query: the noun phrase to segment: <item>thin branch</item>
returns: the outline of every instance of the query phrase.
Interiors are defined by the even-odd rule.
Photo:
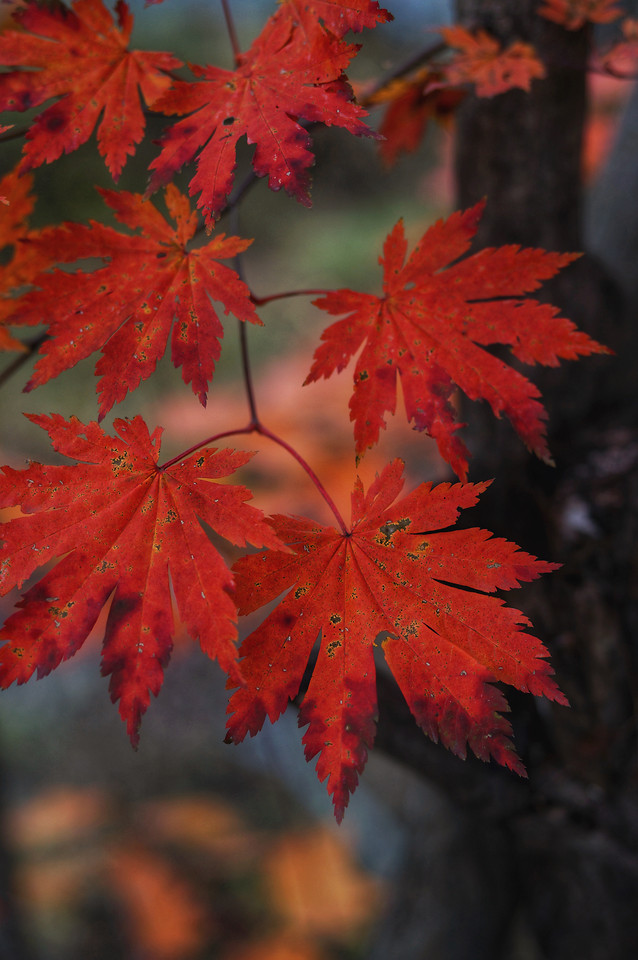
[[[253,385],[248,347],[246,322],[238,321],[239,325],[239,331],[243,378],[252,424],[259,425],[259,419],[257,411],[255,394]]]
[[[305,471],[318,491],[324,499],[337,521],[343,534],[347,536],[349,531],[341,514],[336,505],[321,482],[316,474],[309,465],[293,447],[277,435],[273,433],[267,428],[259,424],[256,428],[256,432],[270,439],[288,452],[300,465]]]
[[[0,387],[4,385],[32,356],[48,338],[48,334],[41,334],[40,336],[25,344],[26,350],[18,355],[0,374]]]
[[[247,427],[234,429],[215,434],[195,444],[163,464],[157,466],[158,470],[164,472],[177,463],[185,459],[202,448],[230,436],[251,434],[256,432],[255,427],[251,422]]]
[[[263,306],[273,301],[298,296],[305,296],[326,295],[332,291],[324,289],[305,289],[301,290],[296,290],[273,294],[269,296],[262,298],[257,297],[251,293],[251,299],[255,306]]]
[[[221,3],[232,49],[236,68],[240,63],[241,52],[229,2],[226,0],[221,0]]]
[[[213,435],[199,442],[162,465],[158,465],[157,469],[163,472],[204,447],[231,436],[257,434],[267,438],[281,447],[294,458],[306,473],[332,512],[342,532],[346,537],[349,533],[348,528],[334,501],[314,471],[307,462],[293,447],[280,437],[258,422],[251,422],[245,427],[221,432]]]
[[[4,133],[0,134],[0,143],[8,142],[25,136],[29,128],[28,126],[18,127],[11,125]]]
[[[370,86],[358,100],[362,106],[367,107],[374,104],[374,98],[383,90],[393,82],[410,73],[446,49],[448,45],[442,41],[437,41],[413,55]]]
[[[252,424],[259,425],[259,420],[253,383],[248,345],[248,336],[246,323],[238,318],[242,373]],[[230,231],[237,236],[240,232],[239,207],[234,207],[231,213]],[[241,281],[245,283],[245,277],[241,255],[237,254],[234,259],[234,266],[237,274]]]
[[[230,198],[218,218],[218,222],[220,222],[235,210],[250,188],[257,182],[258,178],[254,171],[250,171],[246,176],[235,192]],[[205,233],[209,234],[213,228],[208,228],[203,221],[198,228],[194,236],[198,237]]]

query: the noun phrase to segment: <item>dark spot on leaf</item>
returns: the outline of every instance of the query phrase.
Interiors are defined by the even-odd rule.
[[[403,518],[396,522],[388,522],[380,527],[380,533],[384,535],[386,545],[390,542],[392,535],[396,532],[405,530],[411,525],[411,518]]]
[[[280,615],[280,623],[284,630],[289,631],[295,624],[297,618],[293,615],[287,612],[282,611]]]
[[[65,125],[64,117],[60,114],[55,112],[48,114],[46,112],[40,116],[39,120],[41,125],[51,132],[55,132]]]

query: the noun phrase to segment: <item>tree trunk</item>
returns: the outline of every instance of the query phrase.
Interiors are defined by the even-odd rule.
[[[468,521],[518,542],[523,549],[563,563],[563,568],[510,601],[525,610],[550,651],[560,686],[569,697],[571,710],[508,692],[518,748],[528,768],[529,782],[473,760],[462,764],[422,738],[390,682],[382,688],[379,745],[426,776],[456,809],[463,848],[440,864],[437,880],[453,892],[455,870],[461,898],[451,896],[448,942],[433,950],[425,930],[420,950],[385,955],[440,960],[566,960],[628,960],[638,949],[638,774],[636,743],[638,656],[638,416],[635,385],[636,307],[626,301],[636,287],[587,253],[543,291],[577,325],[616,350],[616,357],[587,358],[535,375],[549,411],[549,437],[556,468],[536,462],[508,427],[480,409],[465,411],[474,456],[471,479],[497,478]],[[585,249],[581,158],[590,31],[569,32],[538,17],[536,0],[457,0],[459,23],[485,28],[507,45],[517,38],[533,43],[547,67],[547,78],[533,83],[531,93],[516,91],[489,99],[469,98],[459,115],[456,165],[460,208],[488,196],[478,245],[515,243],[560,251]],[[431,866],[416,865],[413,853],[396,897],[405,905]],[[638,197],[617,189],[626,215],[633,212],[633,235],[638,236]],[[625,180],[638,191],[637,153],[625,150]],[[379,942],[399,938],[407,923],[394,915]],[[477,878],[474,898],[462,895],[468,871]],[[612,245],[613,217],[606,218],[606,244]]]

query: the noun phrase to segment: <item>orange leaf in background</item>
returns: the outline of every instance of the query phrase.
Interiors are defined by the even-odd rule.
[[[26,682],[34,673],[44,676],[80,649],[107,600],[113,594],[103,645],[102,674],[110,677],[109,688],[133,744],[137,745],[142,715],[163,684],[163,672],[170,659],[174,629],[171,588],[183,623],[209,656],[241,683],[236,663],[236,608],[231,596],[234,582],[226,564],[202,529],[198,517],[231,543],[282,546],[260,512],[245,503],[252,496],[245,488],[218,482],[247,462],[251,455],[228,450],[203,449],[166,468],[158,467],[161,427],[150,436],[142,417],[114,422],[120,438],[108,437],[95,422],[85,426],[75,418],[29,415],[30,420],[48,431],[56,451],[81,463],[69,466],[45,466],[35,463],[20,472],[6,466],[0,474],[0,506],[20,504],[27,515],[4,524],[0,533],[0,595],[22,585],[36,569],[61,556],[57,565],[25,593],[16,611],[0,630],[0,687]]]
[[[227,871],[235,871],[244,869],[261,855],[265,840],[240,817],[236,810],[219,799],[208,796],[187,795],[162,798],[148,801],[137,807],[136,814],[137,827],[140,835],[147,835],[155,841],[166,842],[172,845],[178,844],[183,849],[192,849],[211,857]]]
[[[539,15],[560,25],[569,30],[577,30],[583,27],[587,22],[594,23],[605,23],[610,22],[622,16],[624,10],[618,5],[618,0],[543,0],[544,5],[538,9]]]
[[[453,114],[466,95],[466,90],[449,86],[444,80],[442,72],[425,68],[410,80],[395,84],[381,95],[374,98],[373,103],[390,102],[378,131],[385,139],[378,145],[383,162],[389,167],[393,165],[401,152],[415,152],[423,138],[428,122],[432,119],[447,127]]]
[[[113,809],[112,800],[101,790],[94,787],[82,788],[61,785],[46,790],[32,798],[25,799],[5,813],[7,834],[16,860],[17,882],[21,902],[27,910],[67,911],[72,903],[80,897],[94,880],[102,858],[100,847],[101,839],[111,825]]]
[[[462,480],[467,476],[468,451],[456,434],[460,427],[451,400],[455,384],[472,400],[486,399],[496,416],[506,415],[525,444],[542,459],[550,460],[544,421],[547,416],[536,385],[484,348],[493,344],[507,344],[518,361],[556,366],[560,358],[573,359],[579,356],[610,351],[578,330],[553,307],[523,297],[579,256],[511,246],[484,249],[463,259],[476,233],[485,203],[481,203],[465,212],[457,212],[427,230],[406,262],[407,244],[401,220],[387,237],[381,262],[384,269],[384,297],[338,289],[313,302],[331,315],[348,314],[325,330],[306,383],[340,372],[363,346],[356,364],[350,410],[358,458],[377,441],[387,412],[394,413],[399,376],[408,419],[436,440],[441,454]]]
[[[106,265],[90,273],[57,271],[40,275],[34,282],[41,288],[13,303],[12,324],[40,324],[45,318],[49,324],[49,339],[44,343],[26,391],[33,390],[99,349],[103,352],[95,370],[98,375],[99,419],[154,372],[158,359],[164,354],[172,328],[172,359],[204,406],[224,331],[212,301],[216,301],[240,320],[260,324],[247,288],[234,270],[218,262],[244,251],[253,241],[219,234],[201,248],[189,251],[187,245],[197,231],[198,219],[187,198],[172,183],[165,190],[167,209],[176,226],[169,224],[159,211],[139,194],[103,190],[99,191],[121,222],[139,234],[124,234],[93,221],[90,226],[69,223],[44,231],[40,249],[51,260],[71,262],[87,257],[106,261]]]
[[[135,956],[151,957],[155,960],[185,960],[201,956],[200,950],[210,938],[212,917],[193,884],[165,859],[141,846],[129,841],[126,845],[112,849],[108,857],[107,873],[120,900],[128,922],[128,930]]]
[[[234,947],[223,954],[220,960],[331,960],[324,951],[320,950],[316,945],[298,937],[292,937],[285,933],[261,936],[257,942],[251,944]]]
[[[476,94],[480,97],[492,97],[517,87],[529,92],[532,79],[545,77],[545,69],[532,45],[518,41],[513,43],[503,51],[499,42],[484,30],[473,33],[459,26],[439,28],[447,45],[460,51],[444,68],[450,84],[472,83],[476,85]]]
[[[311,940],[320,937],[335,941],[346,941],[358,930],[375,916],[381,901],[379,884],[357,867],[343,841],[327,828],[321,826],[301,832],[287,832],[277,839],[262,863],[271,901],[288,929]]]
[[[77,844],[107,824],[112,814],[112,803],[104,791],[95,787],[79,788],[62,785],[49,788],[27,801],[23,800],[20,805],[10,812],[10,834],[12,841],[22,851],[49,847],[55,844]]]
[[[345,534],[302,517],[276,516],[270,519],[277,536],[295,552],[287,554],[274,550],[246,556],[235,563],[239,614],[248,614],[288,591],[283,600],[239,648],[245,685],[230,697],[227,741],[238,742],[258,732],[267,718],[274,723],[297,694],[314,646],[320,636],[319,652],[299,714],[299,726],[309,726],[303,738],[308,762],[318,755],[317,774],[333,797],[336,820],[340,821],[365,765],[375,734],[377,710],[374,649],[380,633],[387,662],[417,722],[428,736],[464,758],[468,746],[483,760],[493,759],[523,775],[525,770],[510,741],[511,726],[500,712],[509,709],[504,696],[493,684],[497,680],[561,703],[567,702],[554,681],[543,643],[522,631],[529,622],[522,613],[487,595],[498,589],[511,589],[557,567],[520,551],[516,545],[478,529],[444,531],[457,522],[460,510],[473,506],[489,484],[423,484],[398,501],[403,484],[402,463],[398,459],[387,466],[365,494],[358,480],[352,498],[352,526]]]
[[[144,135],[145,119],[140,100],[140,91],[148,108],[170,87],[171,79],[166,73],[181,66],[181,62],[170,53],[129,51],[127,47],[133,25],[133,18],[124,0],[117,0],[115,8],[116,23],[102,0],[74,0],[71,10],[59,4],[48,10],[35,0],[14,12],[14,19],[23,29],[0,33],[0,65],[26,68],[0,74],[0,110],[22,111],[37,106],[54,97],[61,98],[36,118],[28,133],[20,170],[24,172],[73,151],[87,141],[103,114],[98,130],[98,148],[115,180]]]
[[[352,91],[344,76],[344,71],[358,50],[358,46],[346,44],[324,31],[316,31],[310,39],[275,14],[267,23],[248,51],[242,54],[239,67],[234,72],[213,66],[191,68],[198,78],[197,83],[177,82],[169,92],[155,104],[155,109],[168,114],[191,114],[168,129],[161,140],[162,152],[149,166],[153,172],[147,193],[167,183],[182,166],[197,155],[197,172],[190,182],[189,195],[200,193],[199,203],[209,227],[223,209],[234,181],[237,142],[245,135],[249,144],[256,144],[252,165],[257,177],[268,176],[268,186],[275,191],[282,189],[309,207],[310,167],[314,161],[309,135],[301,124],[306,121],[342,127],[355,135],[377,137],[361,120],[367,113],[353,101]]]

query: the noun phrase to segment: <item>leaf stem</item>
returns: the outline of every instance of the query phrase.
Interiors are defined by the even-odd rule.
[[[256,432],[268,438],[288,452],[299,464],[307,474],[318,491],[321,495],[333,514],[339,525],[343,534],[346,535],[349,531],[341,514],[332,498],[323,485],[314,471],[301,455],[287,442],[261,424],[257,424],[255,428]]]
[[[240,64],[241,52],[229,2],[226,0],[221,0],[221,3],[232,49],[236,69]]]
[[[37,352],[39,348],[48,338],[48,334],[42,334],[25,344],[26,350],[18,355],[0,374],[0,386],[2,386]]]
[[[324,289],[302,289],[273,294],[263,298],[257,297],[251,293],[251,301],[257,306],[263,306],[273,301],[292,297],[303,296],[326,295],[332,291]]]
[[[243,378],[251,419],[251,424],[259,425],[259,419],[257,411],[256,402],[251,371],[247,337],[247,328],[245,322],[239,321],[239,332]]]
[[[365,107],[374,105],[375,97],[390,84],[408,74],[447,49],[447,44],[442,41],[436,41],[418,52],[370,85],[357,99],[360,104]]]
[[[255,433],[267,438],[284,449],[291,456],[295,459],[306,473],[332,512],[343,534],[347,535],[349,530],[336,504],[314,471],[303,457],[289,443],[256,420],[251,422],[245,427],[224,431],[213,435],[197,443],[165,463],[157,466],[159,471],[165,471],[171,467],[204,447],[231,436],[248,435]]]
[[[243,380],[249,408],[250,422],[246,427],[217,434],[202,441],[157,469],[164,470],[193,453],[202,447],[232,435],[244,435],[256,433],[269,439],[281,447],[299,463],[332,512],[344,535],[348,534],[348,529],[338,508],[314,471],[301,455],[286,441],[274,433],[261,423],[258,413],[251,369],[248,341],[247,323],[238,320]],[[325,290],[305,290],[273,295],[264,299],[252,298],[257,305],[290,296],[329,292]],[[230,230],[236,235],[239,231],[239,207],[235,206],[231,212]],[[241,280],[245,282],[242,260],[238,255],[234,260],[234,267]]]
[[[259,420],[253,383],[248,345],[248,335],[245,322],[238,320],[242,370],[243,379],[250,413],[251,423],[257,425]],[[230,227],[233,234],[238,235],[240,231],[240,223],[239,206],[235,206],[230,215]],[[245,283],[245,275],[241,255],[237,254],[234,259],[235,270],[241,281]]]
[[[27,126],[16,128],[10,125],[7,130],[0,135],[0,143],[8,142],[23,137],[30,127]]]
[[[251,434],[256,431],[254,426],[251,422],[247,427],[234,429],[215,434],[195,444],[163,464],[158,465],[157,469],[162,472],[167,470],[174,465],[190,456],[206,445],[209,445],[227,437],[231,436]]]

